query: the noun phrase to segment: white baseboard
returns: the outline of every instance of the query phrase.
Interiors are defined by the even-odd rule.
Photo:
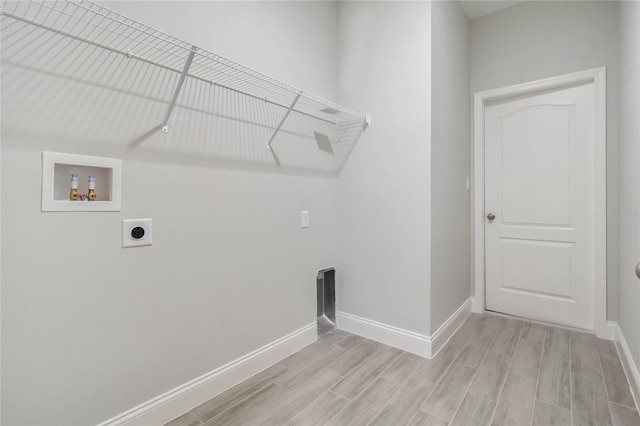
[[[611,321],[607,321],[605,331],[605,336],[601,337],[601,338],[609,340],[616,340],[616,329],[619,325],[615,322]]]
[[[473,296],[469,299],[471,299],[472,305],[472,312],[481,314],[484,313],[484,303],[480,298]]]
[[[227,364],[144,403],[110,419],[100,424],[99,426],[134,425],[157,425],[164,424],[217,395],[314,342],[317,338],[316,324],[312,323]]]
[[[431,340],[428,336],[410,331],[386,324],[342,312],[338,312],[337,317],[337,327],[342,330],[368,338],[372,340],[429,358],[431,357]]]
[[[432,344],[432,357],[436,355],[440,350],[444,346],[472,312],[473,299],[469,298],[437,329],[431,336]]]
[[[613,325],[615,329],[615,342],[627,379],[629,383],[636,406],[636,408],[640,407],[640,375],[638,371],[637,365],[634,361],[621,329],[617,323],[613,322],[608,322]]]
[[[337,325],[339,329],[371,339],[431,359],[449,339],[469,315],[471,308],[471,300],[469,299],[431,336],[425,335],[357,316],[342,312],[337,313]]]

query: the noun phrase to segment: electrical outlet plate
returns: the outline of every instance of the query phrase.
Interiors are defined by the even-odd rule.
[[[306,211],[301,211],[301,228],[309,228],[309,211],[308,211],[304,210]]]
[[[123,230],[122,239],[122,246],[126,247],[147,246],[152,244],[152,221],[151,217],[146,219],[127,219],[123,220],[122,232]],[[134,238],[132,235],[132,230],[138,227],[142,228],[144,231],[144,235],[140,238]]]

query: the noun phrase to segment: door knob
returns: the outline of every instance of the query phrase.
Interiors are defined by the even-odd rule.
[[[635,268],[635,272],[638,278],[640,278],[640,263],[638,263]]]
[[[495,214],[491,212],[487,214],[487,218],[489,221],[493,221],[495,218]]]

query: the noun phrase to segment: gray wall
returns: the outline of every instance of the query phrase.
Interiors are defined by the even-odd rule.
[[[636,368],[640,368],[640,311],[637,306],[640,299],[640,288],[638,279],[634,273],[635,266],[640,260],[640,218],[638,214],[640,207],[640,191],[638,183],[640,179],[640,127],[639,123],[640,113],[640,2],[626,1],[620,4],[621,67],[620,72],[620,157],[619,162],[620,184],[620,209],[623,214],[620,218],[620,244],[618,306],[618,322],[636,364]]]
[[[430,317],[430,117],[430,4],[426,2],[339,2],[340,42],[339,46],[340,92],[341,103],[372,113],[373,124],[364,134],[338,179],[338,223],[339,277],[338,304],[341,311],[423,334],[428,334]]]
[[[607,66],[607,209],[618,209],[618,75],[619,71],[618,14],[618,2],[602,1],[529,1],[471,21],[471,92],[477,92],[602,66]],[[607,287],[608,296],[607,319],[617,320],[618,240],[618,218],[610,217],[607,221]]]
[[[457,2],[437,1],[432,3],[432,52],[431,56],[432,82],[431,181],[431,257],[431,335],[470,297],[470,252],[469,195],[466,185],[470,165],[469,118],[470,101],[469,90],[469,21]]]
[[[315,321],[315,271],[336,264],[336,180],[319,177],[257,172],[235,167],[212,167],[194,158],[174,156],[171,150],[150,159],[139,154],[139,148],[122,144],[138,135],[137,123],[149,113],[142,101],[119,94],[127,103],[91,103],[99,89],[26,71],[8,72],[3,63],[2,188],[2,424],[95,424],[125,411]],[[335,100],[337,96],[337,5],[332,2],[152,2],[114,2],[111,7],[275,77]],[[123,158],[123,211],[112,213],[41,213],[40,208],[41,152],[47,150]],[[153,247],[121,249],[121,219],[153,217],[154,228]],[[72,105],[76,100],[92,110],[89,122],[79,122]],[[103,124],[121,109],[129,110],[131,116],[107,128]],[[311,228],[300,230],[300,210],[310,210]],[[163,134],[155,134],[139,146],[164,146]],[[195,146],[174,132],[167,137],[177,139],[177,146]],[[31,105],[19,105],[21,97],[39,100]],[[161,120],[165,107],[150,112]],[[105,129],[104,135],[82,129]],[[20,106],[21,117],[12,113]],[[28,82],[20,80],[28,72]]]

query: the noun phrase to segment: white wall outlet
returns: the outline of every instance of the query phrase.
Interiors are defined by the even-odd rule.
[[[152,244],[152,219],[149,218],[145,219],[124,219],[122,229],[123,233],[122,238],[122,246],[125,247],[146,246]]]
[[[302,211],[301,214],[301,228],[309,228],[309,211]]]

